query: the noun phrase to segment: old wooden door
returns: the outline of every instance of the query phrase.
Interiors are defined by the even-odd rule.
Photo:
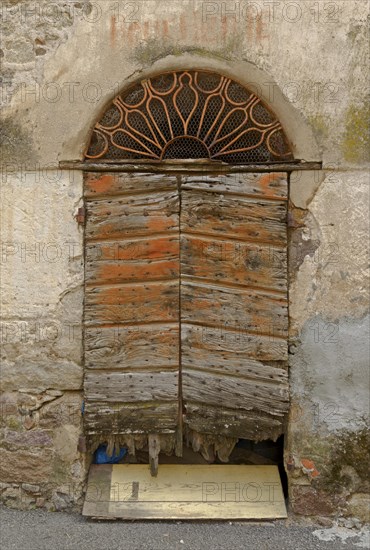
[[[152,439],[159,449],[180,454],[183,437],[211,461],[216,454],[225,461],[239,437],[257,440],[276,437],[282,433],[288,405],[287,348],[287,272],[286,247],[287,179],[283,173],[261,174],[254,173],[185,175],[179,168],[178,174],[122,173],[85,173],[86,227],[85,359],[85,424],[87,433],[94,445],[105,441],[137,447],[145,446]]]
[[[181,364],[183,401],[186,414],[185,420],[193,446],[212,461],[216,451],[221,460],[226,460],[238,438],[257,440],[277,437],[282,431],[283,419],[288,407],[287,361],[287,295],[286,228],[287,183],[285,174],[249,174],[222,176],[187,177],[182,179],[182,189],[180,229],[181,235]]]

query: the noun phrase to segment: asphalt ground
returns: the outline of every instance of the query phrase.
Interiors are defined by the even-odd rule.
[[[338,527],[309,526],[296,523],[290,519],[264,523],[248,522],[149,522],[97,521],[84,518],[80,515],[60,512],[48,512],[39,510],[19,511],[0,506],[0,550],[14,549],[19,550],[250,550],[310,550],[317,549],[356,550],[360,548],[370,548],[368,532]]]

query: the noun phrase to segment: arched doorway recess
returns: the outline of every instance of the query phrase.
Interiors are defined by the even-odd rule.
[[[275,166],[295,161],[283,129],[271,110],[256,96],[231,78],[205,71],[180,71],[160,74],[136,84],[117,95],[96,123],[86,152],[85,197],[86,215],[85,238],[85,429],[92,449],[104,441],[112,447],[125,445],[133,450],[148,445],[154,472],[159,450],[181,455],[184,437],[210,461],[216,456],[225,462],[239,438],[255,440],[276,439],[283,431],[289,403],[287,352],[288,318],[287,283],[287,173],[282,169],[277,171]]]

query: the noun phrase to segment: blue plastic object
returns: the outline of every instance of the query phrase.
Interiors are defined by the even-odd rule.
[[[97,449],[94,454],[94,464],[115,464],[119,462],[127,453],[127,448],[121,448],[118,454],[114,454],[110,457],[107,453],[107,445],[100,445]]]

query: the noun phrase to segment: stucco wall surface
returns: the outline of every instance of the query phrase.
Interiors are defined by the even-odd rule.
[[[251,2],[150,1],[7,1],[1,7],[2,118],[1,143],[1,272],[3,289],[1,306],[2,370],[1,425],[3,462],[1,488],[5,502],[15,506],[46,506],[60,510],[80,503],[88,459],[77,445],[82,432],[81,402],[82,396],[83,233],[75,218],[82,197],[82,173],[58,168],[60,161],[81,160],[94,123],[112,97],[130,83],[159,71],[198,67],[219,71],[250,87],[274,109],[287,132],[297,159],[323,162],[323,171],[293,172],[290,177],[289,255],[290,273],[290,372],[292,403],[285,453],[293,511],[302,514],[323,515],[348,514],[366,520],[366,469],[368,461],[365,419],[370,409],[365,388],[368,374],[368,274],[369,180],[366,161],[368,142],[366,97],[368,48],[366,30],[369,8],[367,0]],[[345,454],[355,456],[350,464]]]

